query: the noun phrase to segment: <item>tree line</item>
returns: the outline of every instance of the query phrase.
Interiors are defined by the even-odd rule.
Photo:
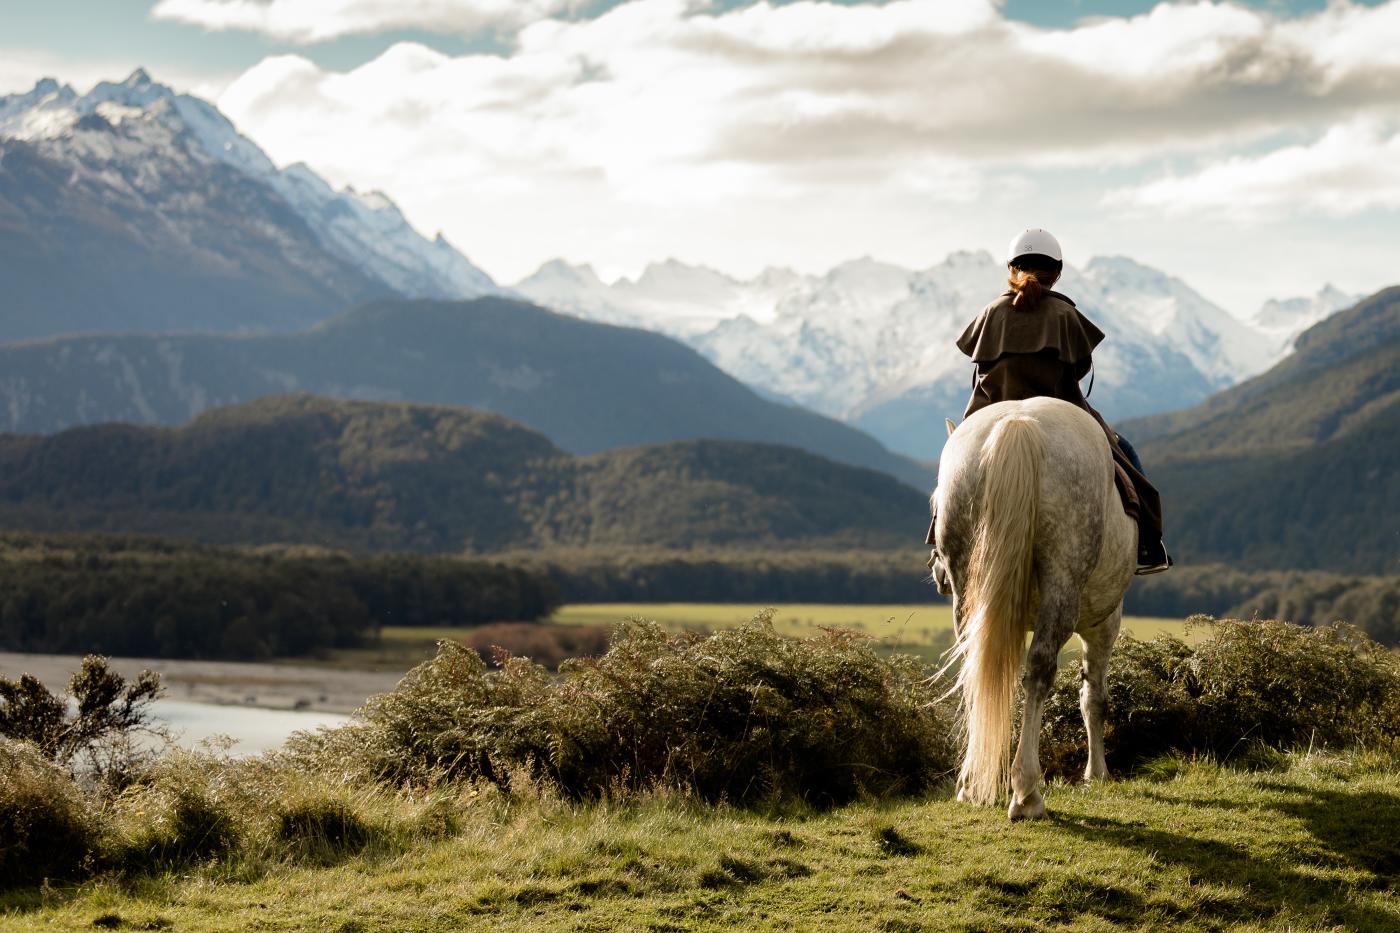
[[[410,555],[353,555],[304,549],[231,549],[132,537],[0,535],[0,650],[168,657],[254,659],[303,656],[359,645],[384,625],[472,626],[499,621],[532,621],[548,615],[560,604],[557,588],[547,579],[527,569],[486,560]]]
[[[248,548],[215,547],[139,536],[51,535],[0,532],[0,650],[168,657],[251,659],[306,656],[361,644],[383,626],[474,626],[545,619],[563,602],[926,603],[942,601],[927,580],[924,551],[674,550],[555,549],[466,556],[399,554],[358,555],[301,546]],[[1400,645],[1400,578],[1305,571],[1243,571],[1221,565],[1176,567],[1171,573],[1136,581],[1124,607],[1129,614],[1182,618],[1195,613],[1244,618],[1277,618],[1315,626],[1345,619],[1386,645]]]
[[[924,603],[944,601],[927,581],[924,548],[901,551],[804,551],[777,548],[759,551],[717,550],[647,550],[607,551],[583,549],[506,553],[498,558],[549,577],[565,602],[696,602]],[[1222,564],[1176,567],[1169,573],[1135,580],[1125,599],[1126,614],[1181,618],[1201,612],[1219,617],[1274,618],[1317,626],[1340,620],[1351,622],[1385,645],[1400,645],[1400,577],[1347,575],[1320,571],[1239,570]]]

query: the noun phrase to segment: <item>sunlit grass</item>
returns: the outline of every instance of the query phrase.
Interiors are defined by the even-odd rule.
[[[77,886],[28,889],[0,897],[0,929],[366,930],[945,930],[1223,930],[1398,929],[1400,924],[1393,828],[1400,816],[1394,760],[1304,755],[1271,772],[1243,772],[1183,761],[1168,779],[1139,779],[1092,787],[1055,784],[1048,792],[1050,820],[1011,825],[1000,808],[974,809],[939,794],[920,800],[775,815],[704,806],[666,795],[613,804],[573,804],[547,797],[510,801],[493,794],[456,799],[453,832],[347,854],[333,864],[253,862],[234,868],[212,864],[124,883],[100,878]],[[379,820],[407,820],[386,809]]]
[[[884,650],[912,653],[932,662],[947,648],[951,637],[952,609],[948,604],[796,604],[732,603],[582,603],[563,606],[545,621],[557,625],[610,625],[630,617],[655,621],[672,630],[716,630],[747,622],[765,608],[775,608],[774,627],[781,634],[797,637],[808,637],[824,627],[850,628],[876,639]],[[437,641],[461,639],[464,629],[445,627],[383,627],[378,645],[335,652],[331,661],[337,667],[383,670],[404,670],[432,656]],[[1182,619],[1128,616],[1124,621],[1123,633],[1145,640],[1163,633],[1193,641],[1204,635],[1201,629],[1191,631]],[[1078,642],[1072,641],[1069,647],[1073,651]]]
[[[837,604],[693,603],[601,603],[567,605],[556,611],[549,621],[562,624],[604,624],[625,618],[638,617],[656,621],[667,627],[716,629],[744,623],[766,608],[775,608],[774,626],[782,635],[809,636],[821,627],[844,627],[867,633],[873,637],[915,643],[928,640],[950,629],[953,623],[951,606],[946,604],[885,604],[881,605]],[[1130,617],[1125,619],[1124,631],[1144,640],[1159,634],[1184,635],[1184,620],[1152,617]]]

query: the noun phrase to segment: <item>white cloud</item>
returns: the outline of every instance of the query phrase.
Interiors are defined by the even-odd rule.
[[[1186,176],[1163,178],[1138,187],[1113,191],[1104,199],[1108,205],[1126,205],[1178,216],[1203,213],[1218,214],[1244,221],[1262,221],[1305,211],[1339,217],[1376,209],[1400,210],[1400,135],[1365,121],[1333,128],[1312,144],[1285,147],[1259,156],[1231,158]]]
[[[428,231],[439,227],[503,280],[554,254],[591,260],[606,270],[633,272],[644,260],[670,254],[743,272],[771,262],[812,269],[870,250],[911,265],[924,250],[1000,244],[1033,213],[1037,223],[1079,224],[1085,238],[1137,229],[1127,220],[1166,187],[1120,195],[1106,211],[1097,174],[1107,168],[1120,186],[1169,155],[1204,160],[1254,149],[1280,137],[1321,139],[1333,125],[1400,121],[1400,0],[1372,8],[1338,1],[1318,13],[1294,20],[1228,3],[1165,3],[1147,14],[1050,31],[1006,20],[992,0],[902,0],[855,6],[805,0],[777,6],[762,2],[725,12],[699,0],[630,0],[593,19],[522,18],[509,53],[450,56],[407,42],[348,72],[329,71],[298,55],[268,58],[233,83],[218,103],[279,162],[306,161],[333,181],[388,191]],[[485,4],[330,2],[337,15],[315,20],[308,0],[275,0],[239,8],[283,9],[285,31],[387,28],[391,24],[446,29],[435,10],[486,9]]]
[[[193,24],[212,30],[239,30],[256,32],[280,40],[298,43],[314,43],[354,34],[367,34],[413,27],[435,32],[471,34],[489,29],[515,29],[570,7],[572,0],[160,0],[150,13],[153,18]]]
[[[702,196],[751,184],[801,185],[907,170],[909,163],[937,164],[937,173],[965,178],[985,167],[1118,163],[1264,138],[1284,127],[1316,126],[1364,113],[1400,114],[1400,53],[1379,48],[1372,35],[1400,19],[1400,0],[1375,9],[1339,4],[1303,21],[1285,21],[1229,4],[1163,5],[1142,16],[1047,32],[1003,20],[990,0],[896,0],[876,7],[806,1],[779,6],[762,3],[725,13],[697,12],[694,0],[631,0],[590,21],[537,20],[521,28],[511,54],[450,57],[407,43],[348,73],[325,72],[303,59],[270,58],[242,76],[220,102],[281,155],[351,168],[358,146],[341,147],[334,138],[356,139],[367,126],[392,127],[409,148],[449,149],[466,165],[515,173],[540,170],[600,173],[624,190],[680,190]],[[485,1],[390,3],[385,0],[330,0],[324,20],[309,17],[310,0],[164,0],[158,11],[191,2],[300,22],[326,30],[353,19],[434,22],[444,10],[496,9]],[[1308,28],[1322,36],[1317,50],[1301,40]],[[1376,46],[1377,56],[1348,57]]]

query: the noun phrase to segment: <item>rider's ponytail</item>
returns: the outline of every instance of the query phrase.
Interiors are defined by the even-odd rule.
[[[1008,283],[1015,293],[1013,304],[1018,309],[1032,309],[1038,304],[1046,289],[1035,271],[1017,269],[1013,267],[1010,272]]]
[[[1017,309],[1032,310],[1038,305],[1041,299],[1058,278],[1062,267],[1061,263],[1050,258],[1032,255],[1017,257],[1009,267],[1010,271],[1008,283],[1015,295],[1012,303]]]

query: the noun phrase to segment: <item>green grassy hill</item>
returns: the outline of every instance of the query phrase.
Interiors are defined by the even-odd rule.
[[[192,931],[275,930],[555,931],[578,930],[978,930],[1387,930],[1400,925],[1395,842],[1387,830],[1400,816],[1395,765],[1317,755],[1279,775],[1183,764],[1175,779],[1141,778],[1099,786],[1056,786],[1050,790],[1051,821],[1010,824],[999,809],[977,809],[940,795],[932,800],[849,806],[822,814],[770,815],[656,799],[633,804],[577,806],[552,799],[509,801],[487,793],[438,794],[416,808],[372,800],[360,806],[388,825],[350,854],[313,855],[263,870],[214,867],[170,873],[139,885],[97,884],[30,889],[0,896],[0,930],[176,929]]]
[[[1392,930],[1400,927],[1398,658],[1341,632],[1304,629],[1269,621],[1221,622],[1200,642],[1122,640],[1109,666],[1105,744],[1116,781],[1078,784],[1085,756],[1077,666],[1062,668],[1048,704],[1040,756],[1049,776],[1047,820],[1010,823],[1003,805],[979,809],[951,799],[959,745],[956,706],[930,668],[832,631],[798,641],[778,636],[765,616],[720,633],[673,638],[646,621],[620,624],[606,653],[552,675],[520,658],[489,669],[473,651],[448,643],[343,727],[294,736],[278,755],[250,758],[176,751],[136,765],[137,781],[81,787],[65,768],[64,745],[44,759],[41,745],[0,740],[0,929],[353,930]],[[10,727],[13,735],[44,740],[67,734],[61,712],[56,722]]]
[[[1150,475],[1163,491],[1168,538],[1184,562],[1222,561],[1249,568],[1298,568],[1377,573],[1400,571],[1400,397],[1400,286],[1383,291],[1307,331],[1298,341],[1297,352],[1267,372],[1186,411],[1123,424],[1123,433],[1139,442]]]
[[[299,334],[254,336],[192,335],[88,335],[0,346],[0,368],[7,376],[0,388],[0,426],[19,432],[48,433],[76,425],[110,422],[177,425],[210,408],[298,390],[331,397],[460,405],[495,412],[536,430],[575,455],[690,438],[758,441],[798,447],[842,463],[882,470],[923,491],[932,486],[932,471],[885,449],[874,438],[831,418],[764,399],[683,344],[662,335],[571,318],[519,301],[493,297],[461,302],[388,300],[361,306]]]
[[[357,550],[486,551],[547,545],[693,547],[774,541],[847,546],[890,546],[914,540],[926,508],[922,494],[882,473],[837,464],[794,448],[732,441],[685,441],[574,458],[544,437],[501,416],[460,408],[291,396],[208,412],[181,429],[106,425],[72,429],[53,436],[0,436],[0,525],[36,531],[138,532],[190,537],[214,543],[302,542]]]

